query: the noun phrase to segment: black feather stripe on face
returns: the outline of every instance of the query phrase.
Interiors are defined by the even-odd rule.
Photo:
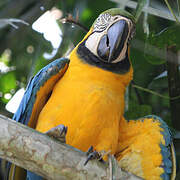
[[[103,69],[109,71],[119,74],[123,74],[128,72],[130,68],[131,65],[130,62],[128,55],[128,49],[126,52],[125,58],[119,62],[115,63],[108,63],[104,62],[91,52],[85,45],[86,39],[85,41],[84,41],[78,46],[77,53],[81,60],[89,64]]]

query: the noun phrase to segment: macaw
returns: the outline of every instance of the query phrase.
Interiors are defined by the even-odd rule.
[[[66,143],[83,151],[88,151],[89,147],[93,146],[93,149],[97,152],[105,151],[115,156],[119,163],[120,167],[141,177],[148,180],[162,179],[166,180],[175,178],[175,153],[172,142],[172,138],[168,127],[165,122],[158,117],[153,115],[144,117],[136,120],[126,120],[124,117],[124,108],[125,104],[124,95],[127,87],[133,77],[133,68],[129,57],[130,53],[130,41],[133,37],[135,30],[135,19],[131,14],[124,10],[114,8],[105,11],[96,19],[89,31],[80,43],[71,52],[69,58],[62,58],[54,61],[39,71],[30,81],[20,105],[17,111],[14,115],[13,119],[29,126],[43,133],[48,132],[60,125],[64,125],[64,127],[68,127],[68,131],[66,135]],[[11,166],[9,179],[15,179],[17,166]],[[41,179],[41,177],[27,171],[27,179]],[[102,158],[106,160],[106,155]]]

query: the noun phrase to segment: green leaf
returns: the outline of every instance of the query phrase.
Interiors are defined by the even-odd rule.
[[[129,105],[129,110],[125,113],[125,117],[129,120],[132,119],[136,119],[147,115],[152,114],[152,107],[150,105],[142,104],[144,105],[139,105],[133,102],[130,102]]]
[[[155,45],[160,48],[166,48],[167,46],[176,45],[179,50],[180,48],[180,26],[178,25],[173,25],[175,26],[171,26],[167,28],[162,32],[157,35],[152,34],[151,38],[149,38],[149,42],[154,45]]]
[[[153,65],[160,65],[165,63],[166,61],[166,53],[165,49],[161,49],[154,46],[149,45],[145,45],[144,52],[144,57],[147,62]],[[153,55],[150,55],[151,54]]]
[[[36,58],[35,68],[33,72],[34,75],[41,69],[46,66],[46,65],[50,63],[50,61],[49,61],[43,57],[42,56],[40,57],[37,59]]]
[[[90,18],[92,16],[92,12],[91,9],[87,8],[86,8],[81,15],[81,17],[82,21],[86,21],[85,20]]]
[[[176,21],[176,22],[180,24],[180,22],[176,16],[169,3],[168,4],[168,0],[164,0],[167,6],[171,13],[174,17]]]
[[[136,22],[137,22],[141,14],[143,9],[145,6],[147,2],[147,0],[138,0],[138,4],[137,4],[135,16]]]
[[[166,48],[169,46],[175,45],[177,49],[180,49],[180,27],[179,25],[175,25],[170,27],[169,27],[164,30],[158,34],[151,33],[149,36],[149,37],[146,42],[145,51],[144,50],[145,59],[150,63],[154,65],[158,65],[163,64],[166,62]],[[153,55],[150,55],[151,54]]]
[[[9,72],[5,74],[0,75],[0,92],[3,96],[0,99],[2,102],[6,104],[9,100],[10,99],[12,94],[12,90],[16,88],[17,84],[16,83],[16,77],[14,72],[12,71],[10,72]],[[11,96],[7,98],[4,96],[6,95],[8,94]]]
[[[8,64],[10,60],[10,50],[6,50],[1,54],[0,58],[0,62],[4,63],[5,65],[9,65]]]
[[[11,71],[12,72],[5,73],[7,74],[0,75],[0,92],[5,93],[7,93],[11,91],[11,90],[16,88],[16,80],[15,73]]]

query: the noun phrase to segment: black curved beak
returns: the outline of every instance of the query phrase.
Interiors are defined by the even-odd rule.
[[[99,56],[103,59],[108,62],[111,62],[115,60],[119,55],[123,48],[128,35],[129,30],[127,22],[125,20],[121,20],[116,22],[111,26],[109,28],[107,34],[102,37],[99,43],[97,52]]]

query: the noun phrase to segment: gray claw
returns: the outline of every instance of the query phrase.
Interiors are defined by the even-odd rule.
[[[66,126],[62,125],[59,125],[55,127],[46,132],[46,134],[50,137],[52,137],[58,140],[63,143],[67,142],[66,141],[67,128],[68,129]]]
[[[84,161],[84,166],[91,160],[95,159],[99,159],[98,160],[103,162],[102,155],[98,152],[93,149],[93,146],[90,146],[90,147],[86,153],[87,154],[87,158],[85,162]]]

